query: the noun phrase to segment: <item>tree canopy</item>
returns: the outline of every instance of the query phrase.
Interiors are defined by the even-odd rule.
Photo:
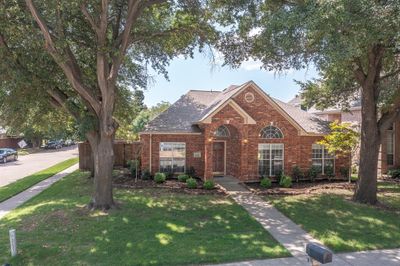
[[[234,1],[226,0],[213,2],[217,19],[228,29],[219,44],[220,50],[224,53],[227,64],[237,66],[244,60],[251,58],[260,60],[263,64],[263,68],[279,72],[310,67],[316,68],[321,77],[302,84],[303,93],[308,105],[315,104],[321,108],[331,106],[348,107],[351,100],[360,97],[362,102],[361,153],[360,160],[360,177],[354,197],[358,202],[377,203],[376,188],[377,165],[381,135],[400,114],[400,88],[399,84],[400,72],[400,2],[396,0],[381,1],[369,0],[341,0],[327,1],[311,0],[307,1],[297,0],[286,1],[280,0],[256,0]]]

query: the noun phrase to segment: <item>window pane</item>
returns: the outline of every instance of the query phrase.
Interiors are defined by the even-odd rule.
[[[185,160],[183,159],[174,159],[173,164],[173,172],[177,173],[181,173],[185,172]]]
[[[259,160],[259,174],[262,176],[268,176],[270,175],[269,160],[268,161],[266,160]]]
[[[185,161],[186,147],[185,143],[163,142],[160,145],[160,172],[185,172]]]
[[[281,160],[274,160],[272,163],[272,175],[276,176],[277,175],[281,173],[282,173],[283,169],[283,161]]]
[[[322,173],[322,159],[313,159],[312,162],[312,166],[317,168],[319,173]]]
[[[160,172],[172,172],[172,159],[170,159],[160,158]]]

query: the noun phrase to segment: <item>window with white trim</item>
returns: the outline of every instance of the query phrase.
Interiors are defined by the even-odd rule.
[[[260,135],[261,138],[266,139],[278,139],[283,138],[283,135],[280,129],[274,126],[270,125],[271,126],[267,126],[261,130]]]
[[[324,174],[328,172],[328,167],[330,167],[329,171],[330,170],[333,171],[335,158],[334,154],[330,153],[329,153],[328,149],[324,146],[319,144],[312,144],[312,164],[313,166],[318,168],[319,169],[319,173]]]
[[[161,142],[160,145],[159,157],[160,161],[160,172],[171,173],[184,173],[185,171],[186,148],[186,144],[183,142]]]
[[[387,130],[386,141],[386,159],[387,165],[394,165],[394,127],[392,126]]]
[[[268,143],[263,143],[258,145],[258,156],[259,174],[262,176],[275,176],[283,172],[284,156],[284,144]]]

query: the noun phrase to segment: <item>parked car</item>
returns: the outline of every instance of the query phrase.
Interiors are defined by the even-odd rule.
[[[68,139],[64,142],[65,147],[66,146],[71,146],[76,144],[74,140]]]
[[[9,161],[14,160],[14,161],[18,159],[18,152],[16,150],[8,148],[1,148],[0,151],[0,162],[7,163]]]
[[[63,142],[59,140],[55,140],[57,141],[50,141],[43,147],[46,149],[59,149],[63,147]]]

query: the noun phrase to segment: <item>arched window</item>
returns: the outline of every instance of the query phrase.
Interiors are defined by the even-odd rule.
[[[215,136],[220,137],[229,137],[230,135],[230,133],[227,127],[223,125],[222,125],[218,127],[214,134]]]
[[[274,126],[271,126],[271,125],[262,129],[260,133],[260,137],[266,139],[278,139],[283,138],[283,135],[280,129]]]

